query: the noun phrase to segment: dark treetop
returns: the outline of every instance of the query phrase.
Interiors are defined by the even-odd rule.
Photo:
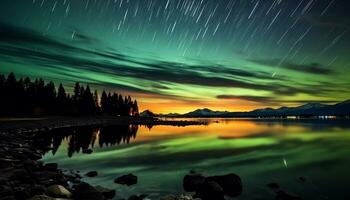
[[[0,116],[14,116],[67,115],[98,115],[102,114],[126,116],[138,116],[139,114],[138,105],[136,100],[132,100],[131,96],[122,96],[121,94],[113,93],[107,93],[103,91],[100,99],[97,91],[92,92],[88,84],[85,88],[76,82],[73,94],[68,94],[61,83],[57,89],[52,81],[45,83],[43,79],[36,79],[33,81],[28,77],[17,80],[14,74],[10,73],[7,77],[0,75],[0,92],[1,96],[0,101]]]

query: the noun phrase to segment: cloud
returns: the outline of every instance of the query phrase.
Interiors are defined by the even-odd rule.
[[[243,100],[252,102],[263,103],[273,105],[271,104],[290,103],[304,104],[309,103],[321,103],[328,104],[340,102],[337,100],[317,100],[313,99],[305,100],[282,100],[277,97],[269,96],[264,96],[244,95],[219,95],[215,98],[225,100]]]
[[[233,95],[219,95],[215,98],[219,99],[230,100],[244,100],[254,102],[260,102],[258,103],[269,102],[274,101],[274,98],[265,96],[243,96],[237,95],[239,96]]]
[[[328,67],[322,65],[318,63],[312,63],[307,65],[291,63],[292,62],[288,62],[282,65],[284,66],[284,67],[291,70],[300,71],[307,73],[314,74],[327,75],[331,74],[335,74],[335,71],[331,69]]]
[[[198,86],[215,87],[241,88],[255,90],[271,91],[275,94],[284,95],[295,95],[299,93],[314,94],[314,90],[306,87],[295,87],[281,83],[282,78],[274,78],[269,74],[265,72],[251,71],[220,65],[187,65],[182,63],[158,61],[156,60],[137,59],[119,52],[106,49],[93,51],[83,48],[76,47],[71,44],[53,37],[43,35],[37,32],[28,29],[4,24],[0,24],[0,59],[15,63],[40,65],[52,69],[67,76],[76,76],[66,70],[68,68],[94,73],[103,74],[110,76],[129,78],[136,80],[128,84],[114,83],[99,80],[97,84],[113,86],[119,89],[123,89],[138,92],[163,95],[168,95],[168,91],[164,86],[158,87],[151,83],[158,83],[162,85],[169,83],[184,84],[189,84]],[[295,70],[300,67],[304,71],[308,73],[328,74],[332,72],[325,70],[316,64],[299,66],[288,62],[285,67]],[[145,80],[151,82],[150,85],[136,85],[138,80]],[[276,63],[269,60],[255,60],[255,62]],[[96,82],[92,77],[88,77],[81,76],[92,82]],[[327,90],[319,90],[321,94],[327,92]],[[91,40],[86,37],[85,40]]]
[[[336,71],[332,70],[335,68],[329,66],[325,66],[319,63],[302,64],[298,64],[290,61],[281,62],[280,60],[276,59],[250,59],[249,61],[259,64],[272,67],[277,66],[282,67],[282,68],[304,73],[322,75],[327,75],[336,74]]]
[[[77,49],[73,47],[49,38],[38,32],[26,28],[13,26],[8,24],[0,23],[0,42],[9,44],[14,45],[14,44],[21,45],[27,44],[32,45],[34,44],[37,45],[54,48],[58,49],[62,49],[66,50],[71,49],[77,50]]]
[[[75,33],[74,35],[74,39],[73,37],[72,41],[82,43],[89,44],[93,44],[98,42],[98,40],[94,38],[88,36],[81,33]]]
[[[248,72],[242,70],[225,68],[222,66],[218,67],[198,66],[191,66],[178,63],[164,62],[155,61],[151,63],[136,61],[130,57],[118,53],[102,51],[98,52],[94,52],[84,49],[72,46],[30,30],[3,24],[0,24],[1,30],[0,34],[2,43],[0,50],[3,56],[11,57],[15,60],[19,59],[29,61],[33,63],[44,65],[67,66],[76,68],[80,68],[93,71],[111,73],[120,76],[126,76],[153,81],[163,81],[184,84],[189,84],[216,87],[231,87],[268,90],[268,85],[255,84],[232,78],[225,78],[216,74],[219,72],[240,77],[268,78],[267,74]],[[59,50],[73,52],[73,54],[65,54],[56,51]],[[114,64],[121,61],[129,63],[127,64]],[[32,46],[42,46],[42,48],[33,49]],[[135,67],[135,64],[146,66],[144,67]],[[207,72],[208,75],[203,75],[203,72]],[[98,57],[95,59],[91,58]]]

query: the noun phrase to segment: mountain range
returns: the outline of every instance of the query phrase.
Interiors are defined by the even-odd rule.
[[[272,108],[259,109],[247,112],[240,112],[218,111],[214,111],[207,108],[202,109],[198,109],[194,111],[184,114],[175,114],[173,113],[159,116],[164,117],[188,117],[192,118],[197,117],[221,117],[225,118],[234,117],[240,118],[247,117],[257,118],[258,117],[277,117],[298,116],[303,117],[326,116],[350,116],[350,100],[348,100],[343,102],[331,105],[324,104],[318,103],[308,103],[304,105],[296,107],[281,107],[276,109]]]

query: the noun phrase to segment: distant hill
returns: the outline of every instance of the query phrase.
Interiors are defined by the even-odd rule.
[[[141,117],[145,117],[152,118],[156,116],[153,112],[149,110],[146,110],[142,112],[138,115]]]
[[[308,103],[304,105],[296,107],[283,107],[275,109],[271,108],[259,109],[247,112],[238,112],[218,111],[214,111],[206,108],[204,109],[200,109],[184,114],[179,114],[163,115],[161,116],[176,117],[224,117],[222,118],[235,117],[240,118],[247,117],[251,117],[255,118],[260,117],[276,117],[299,116],[303,117],[326,116],[350,116],[350,100],[348,100],[343,102],[332,105],[329,105],[317,103]]]
[[[196,117],[205,116],[203,117],[208,116],[220,116],[231,113],[227,111],[220,112],[222,111],[213,111],[207,108],[203,109],[198,109],[196,110],[183,115],[185,117]]]

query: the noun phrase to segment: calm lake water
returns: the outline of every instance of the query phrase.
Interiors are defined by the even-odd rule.
[[[209,125],[181,127],[163,126],[148,127],[142,126],[89,127],[59,130],[52,133],[52,138],[48,138],[55,149],[44,156],[43,161],[48,162],[56,162],[62,170],[79,170],[82,174],[95,170],[100,174],[94,178],[84,178],[83,180],[94,185],[99,185],[116,190],[118,195],[115,199],[127,197],[132,194],[150,194],[149,199],[156,199],[163,194],[176,193],[184,193],[182,186],[183,176],[194,170],[205,175],[219,175],[233,172],[241,176],[243,183],[243,194],[235,199],[275,199],[275,193],[265,185],[272,182],[277,183],[285,190],[299,195],[305,199],[350,199],[350,192],[348,185],[350,178],[350,121],[346,120],[260,120],[238,119],[211,119]],[[114,178],[131,172],[139,177],[139,184],[129,187],[113,184]],[[82,153],[82,149],[93,148],[93,153],[89,155]],[[303,177],[307,181],[301,181],[298,177]]]

